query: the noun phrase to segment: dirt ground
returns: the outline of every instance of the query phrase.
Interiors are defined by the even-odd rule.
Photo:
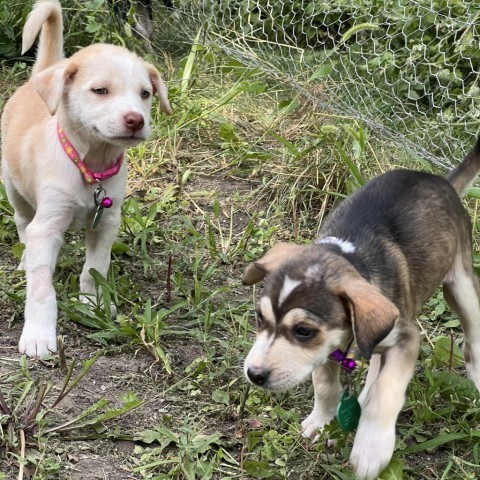
[[[105,349],[85,376],[68,396],[59,403],[49,415],[49,424],[60,425],[79,415],[100,399],[108,399],[110,408],[122,408],[122,398],[133,392],[142,403],[140,407],[107,423],[111,438],[96,439],[94,430],[76,432],[50,438],[45,445],[36,444],[32,437],[27,438],[27,449],[25,455],[46,456],[53,458],[61,465],[59,473],[39,477],[31,463],[24,469],[24,478],[52,478],[79,480],[93,480],[98,479],[121,480],[146,478],[131,470],[138,465],[139,454],[135,449],[149,446],[134,436],[139,433],[147,431],[160,423],[173,428],[179,420],[190,416],[199,418],[204,428],[203,433],[220,431],[232,445],[230,452],[240,460],[241,448],[238,432],[239,420],[236,410],[237,405],[226,408],[221,416],[195,412],[196,408],[205,410],[211,394],[208,386],[191,401],[177,387],[183,380],[182,373],[191,363],[205,355],[203,345],[181,336],[171,337],[165,347],[174,373],[168,374],[162,364],[156,363],[146,349],[120,342]],[[11,385],[11,376],[18,372],[19,355],[17,347],[23,324],[23,301],[13,300],[7,296],[1,304],[0,388]],[[80,373],[82,362],[92,357],[102,346],[88,337],[90,330],[71,321],[60,311],[57,332],[63,336],[67,365],[76,360],[75,372]],[[165,291],[166,248],[162,244],[157,251],[149,251],[150,255],[163,257],[160,268],[156,263],[146,273],[135,257],[122,263],[122,272],[141,288],[140,297],[161,296]],[[188,185],[187,196],[200,192],[209,192],[208,198],[197,194],[189,209],[211,209],[211,195],[221,191],[221,204],[227,211],[236,196],[249,193],[249,183],[223,182],[206,177],[196,179]],[[43,405],[49,406],[62,387],[65,376],[60,370],[58,356],[49,361],[28,360],[28,374],[38,382],[53,382],[53,387]],[[0,266],[3,278],[9,278],[9,285],[3,285],[4,290],[20,292],[24,289],[23,273],[16,271],[17,261],[11,253],[11,245],[0,250]],[[243,265],[226,265],[224,271],[215,280],[217,284],[238,282],[242,271]],[[14,457],[1,454],[0,459],[0,472],[7,472],[6,480],[18,478],[18,463]],[[247,213],[237,212],[233,229],[240,234],[248,221]],[[242,394],[245,385],[239,383],[237,397]],[[238,290],[238,296],[244,299],[248,292]],[[239,364],[236,374],[241,376],[241,368]],[[59,271],[58,276],[67,275]]]

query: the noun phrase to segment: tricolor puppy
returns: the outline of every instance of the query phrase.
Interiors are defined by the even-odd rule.
[[[445,178],[425,173],[406,170],[391,171],[372,180],[344,201],[329,215],[313,245],[276,244],[265,256],[247,267],[243,280],[245,284],[253,284],[268,276],[257,306],[257,338],[245,361],[245,375],[251,383],[273,390],[293,387],[312,375],[315,392],[314,409],[302,425],[304,436],[311,437],[334,417],[340,395],[339,364],[329,361],[329,355],[338,348],[344,349],[353,338],[361,354],[371,362],[365,385],[359,399],[362,411],[350,459],[358,479],[375,479],[390,461],[394,448],[396,419],[404,403],[406,388],[413,374],[419,348],[419,335],[414,321],[422,305],[442,282],[446,300],[459,315],[464,333],[463,351],[469,376],[480,391],[480,309],[477,278],[472,267],[471,223],[459,197],[480,170],[480,140],[464,161]]]
[[[56,330],[57,308],[52,278],[64,231],[70,226],[86,226],[86,259],[80,279],[83,300],[95,293],[95,285],[89,271],[93,267],[105,276],[109,268],[111,247],[119,227],[121,207],[124,198],[127,174],[124,152],[126,148],[137,144],[148,136],[152,96],[158,93],[163,111],[171,113],[166,88],[156,68],[122,47],[98,44],[80,50],[68,59],[64,58],[62,33],[63,27],[60,3],[56,0],[38,0],[27,20],[23,34],[23,51],[29,49],[41,29],[37,56],[30,81],[18,89],[6,104],[2,117],[2,171],[8,197],[15,211],[14,217],[20,240],[26,247],[20,267],[26,269],[27,295],[25,310],[25,323],[19,345],[20,352],[32,357],[38,357],[56,350]]]

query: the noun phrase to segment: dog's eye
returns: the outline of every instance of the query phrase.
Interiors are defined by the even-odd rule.
[[[141,94],[141,97],[144,99],[146,99],[150,98],[151,94],[150,91],[147,90],[143,90]]]
[[[257,329],[262,327],[264,323],[264,318],[262,313],[260,310],[256,310],[256,325]]]
[[[293,332],[295,337],[299,340],[307,340],[313,337],[315,333],[315,331],[311,328],[304,326],[298,326],[294,328]]]
[[[104,95],[108,94],[108,89],[104,87],[95,87],[97,88],[92,88],[92,92],[98,95]]]

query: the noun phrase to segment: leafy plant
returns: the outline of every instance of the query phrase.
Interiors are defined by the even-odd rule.
[[[105,399],[100,400],[75,417],[61,424],[49,425],[48,420],[53,416],[55,409],[77,386],[103,352],[99,350],[94,356],[84,362],[79,373],[74,377],[76,362],[72,362],[68,368],[65,364],[65,377],[62,385],[58,393],[53,395],[53,383],[49,381],[39,381],[31,376],[26,358],[22,357],[19,362],[20,370],[13,378],[6,378],[11,387],[6,397],[2,392],[2,385],[5,379],[0,383],[0,441],[5,448],[6,453],[16,458],[19,466],[19,478],[23,478],[23,472],[26,465],[33,464],[37,470],[41,466],[43,471],[50,473],[56,473],[59,469],[59,465],[50,458],[45,459],[41,456],[26,454],[26,445],[36,438],[38,442],[47,441],[50,435],[88,428],[98,427],[107,421],[130,412],[139,407],[141,403],[132,395],[126,398],[121,408],[108,408],[110,401]],[[60,341],[60,359],[65,358]]]

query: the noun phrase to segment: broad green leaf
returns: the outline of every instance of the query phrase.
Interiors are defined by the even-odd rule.
[[[407,455],[423,451],[432,449],[442,445],[446,443],[453,442],[459,440],[466,440],[470,438],[470,435],[463,433],[454,433],[450,434],[444,434],[432,439],[397,452],[397,455]]]
[[[222,434],[219,432],[215,432],[214,434],[208,435],[198,434],[192,441],[192,448],[198,453],[204,453],[210,449],[212,444],[219,444]]]
[[[434,351],[436,358],[447,365],[452,361],[452,366],[456,367],[463,364],[463,356],[461,350],[455,342],[452,343],[450,337],[440,337],[435,343],[434,347]]]
[[[445,399],[449,400],[451,396],[461,399],[466,399],[471,400],[479,398],[479,395],[474,383],[469,379],[463,377],[454,372],[451,372],[447,370],[432,372],[432,376],[438,385],[440,393]]]
[[[460,326],[460,321],[457,319],[453,319],[447,322],[443,325],[446,328],[456,328]]]
[[[333,69],[331,64],[326,64],[322,65],[312,74],[308,80],[310,82],[319,78],[321,78],[328,75],[332,72],[332,68]]]
[[[384,470],[378,480],[403,480],[403,473],[404,465],[401,460],[397,458],[393,458],[385,470]]]
[[[128,253],[130,247],[127,244],[119,242],[114,242],[112,246],[112,253],[117,254],[124,254]]]
[[[224,390],[215,390],[212,394],[212,398],[215,402],[220,403],[227,405],[229,405],[229,393]]]
[[[24,251],[25,249],[25,245],[22,243],[18,243],[14,245],[11,247],[12,253],[17,259],[21,259]]]
[[[268,462],[262,461],[246,460],[244,463],[244,471],[249,475],[255,478],[270,478],[276,475],[274,469]]]

